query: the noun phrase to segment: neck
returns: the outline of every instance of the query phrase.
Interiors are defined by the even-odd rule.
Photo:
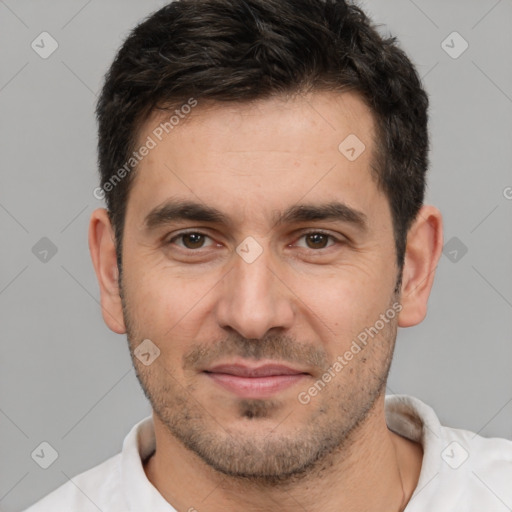
[[[363,512],[381,510],[401,512],[413,493],[417,483],[421,467],[422,451],[420,446],[393,433],[386,426],[384,412],[384,395],[378,401],[364,423],[354,430],[344,445],[324,459],[309,473],[299,479],[272,486],[266,486],[245,480],[231,478],[215,471],[175,439],[153,412],[156,440],[156,452],[146,463],[144,468],[148,478],[164,498],[178,510],[208,512],[222,510],[228,512],[242,510],[257,512],[279,509],[284,512],[300,509],[326,512],[342,510],[349,512]]]

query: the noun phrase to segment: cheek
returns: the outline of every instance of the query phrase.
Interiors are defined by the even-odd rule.
[[[383,307],[387,306],[390,295],[390,279],[379,275],[378,267],[362,264],[356,265],[341,265],[337,271],[323,272],[317,272],[313,275],[302,274],[294,277],[290,287],[300,300],[304,309],[309,308],[310,312],[319,316],[329,327],[344,330],[352,325],[372,319]]]
[[[195,339],[197,330],[205,318],[201,319],[210,294],[219,278],[209,273],[204,273],[193,278],[180,276],[176,269],[155,268],[153,270],[130,274],[130,279],[127,285],[127,300],[130,313],[142,330],[144,335],[167,344],[172,340],[173,346],[178,346],[181,341],[185,344]]]
[[[304,274],[294,280],[290,287],[300,300],[296,300],[299,315],[297,330],[302,324],[305,332],[310,332],[314,338],[321,341],[329,359],[333,361],[351,349],[354,340],[368,338],[367,331],[389,307],[392,288],[389,272],[382,274],[377,263],[359,264],[341,266],[334,272],[316,272],[315,276]]]

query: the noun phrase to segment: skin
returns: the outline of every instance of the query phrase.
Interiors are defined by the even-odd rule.
[[[111,331],[127,335],[139,381],[152,404],[157,452],[143,465],[150,482],[179,511],[280,510],[336,511],[402,510],[415,488],[421,468],[422,447],[388,430],[384,414],[384,392],[398,327],[414,326],[424,320],[436,266],[442,250],[442,216],[435,207],[424,205],[409,231],[400,292],[394,293],[398,272],[389,202],[370,173],[374,132],[373,115],[356,93],[315,92],[303,97],[267,99],[245,104],[200,104],[140,162],[128,201],[123,243],[122,290],[119,286],[113,231],[104,208],[92,213],[88,242],[100,287],[103,316]],[[278,361],[308,373],[297,384],[260,400],[243,399],[213,382],[202,370],[213,364],[232,362],[260,363]],[[170,198],[190,199],[221,210],[230,220],[230,225],[185,220],[147,229],[143,221],[149,212]],[[322,204],[337,200],[366,215],[366,231],[344,220],[321,220],[275,225],[274,214],[296,204]],[[399,302],[402,310],[306,404],[300,403],[298,393],[308,390],[351,345],[353,340]],[[337,147],[350,134],[356,134],[367,148],[355,161],[349,161]],[[147,367],[132,354],[143,339],[149,339],[160,349],[160,356]],[[263,252],[249,264],[235,250],[249,236],[256,240]],[[140,130],[139,139],[142,143],[162,119],[154,114]],[[312,239],[304,234],[321,230],[335,238]],[[207,237],[174,238],[186,229]]]

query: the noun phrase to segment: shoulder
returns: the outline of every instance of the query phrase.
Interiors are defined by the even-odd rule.
[[[96,512],[100,509],[105,512],[119,512],[129,510],[124,505],[122,493],[120,489],[121,481],[121,454],[119,453],[96,466],[74,477],[25,510],[25,512],[54,512],[58,510],[89,512]]]
[[[421,444],[424,452],[420,477],[415,491],[406,510],[410,512],[423,512],[427,510],[435,510],[439,512],[458,510],[472,511],[491,510],[498,512],[512,511],[512,440],[500,438],[487,438],[470,431],[441,425],[439,420],[433,409],[418,399],[404,395],[386,396],[386,409],[388,424],[393,430],[405,437]]]
[[[485,503],[493,507],[505,506],[504,510],[509,510],[512,505],[512,441],[504,438],[487,438],[466,430],[447,427],[441,427],[442,442],[440,455],[443,462],[444,470],[441,474],[445,476],[447,482],[459,483],[461,489],[465,491],[467,499],[472,499],[479,503]]]
[[[152,421],[152,417],[148,416],[134,425],[124,439],[122,451],[96,466],[73,477],[30,507],[24,512],[52,512],[64,510],[68,512],[76,511],[85,512],[125,512],[133,508],[138,510],[141,506],[127,506],[135,499],[137,504],[150,502],[150,498],[154,500],[157,493],[146,478],[141,460],[149,455],[155,449],[155,439]]]

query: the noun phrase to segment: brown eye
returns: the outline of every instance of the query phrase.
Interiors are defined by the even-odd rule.
[[[313,233],[305,235],[307,242],[308,247],[314,249],[322,249],[326,247],[329,238],[331,238],[330,236],[322,233]]]
[[[189,233],[187,234],[181,235],[185,246],[189,249],[195,249],[199,248],[203,245],[204,241],[204,235],[197,233]]]
[[[205,240],[211,238],[206,235],[198,232],[190,232],[186,233],[182,233],[170,239],[168,243],[169,245],[173,244],[178,240],[182,242],[176,244],[182,248],[191,250],[203,248],[205,243]]]

